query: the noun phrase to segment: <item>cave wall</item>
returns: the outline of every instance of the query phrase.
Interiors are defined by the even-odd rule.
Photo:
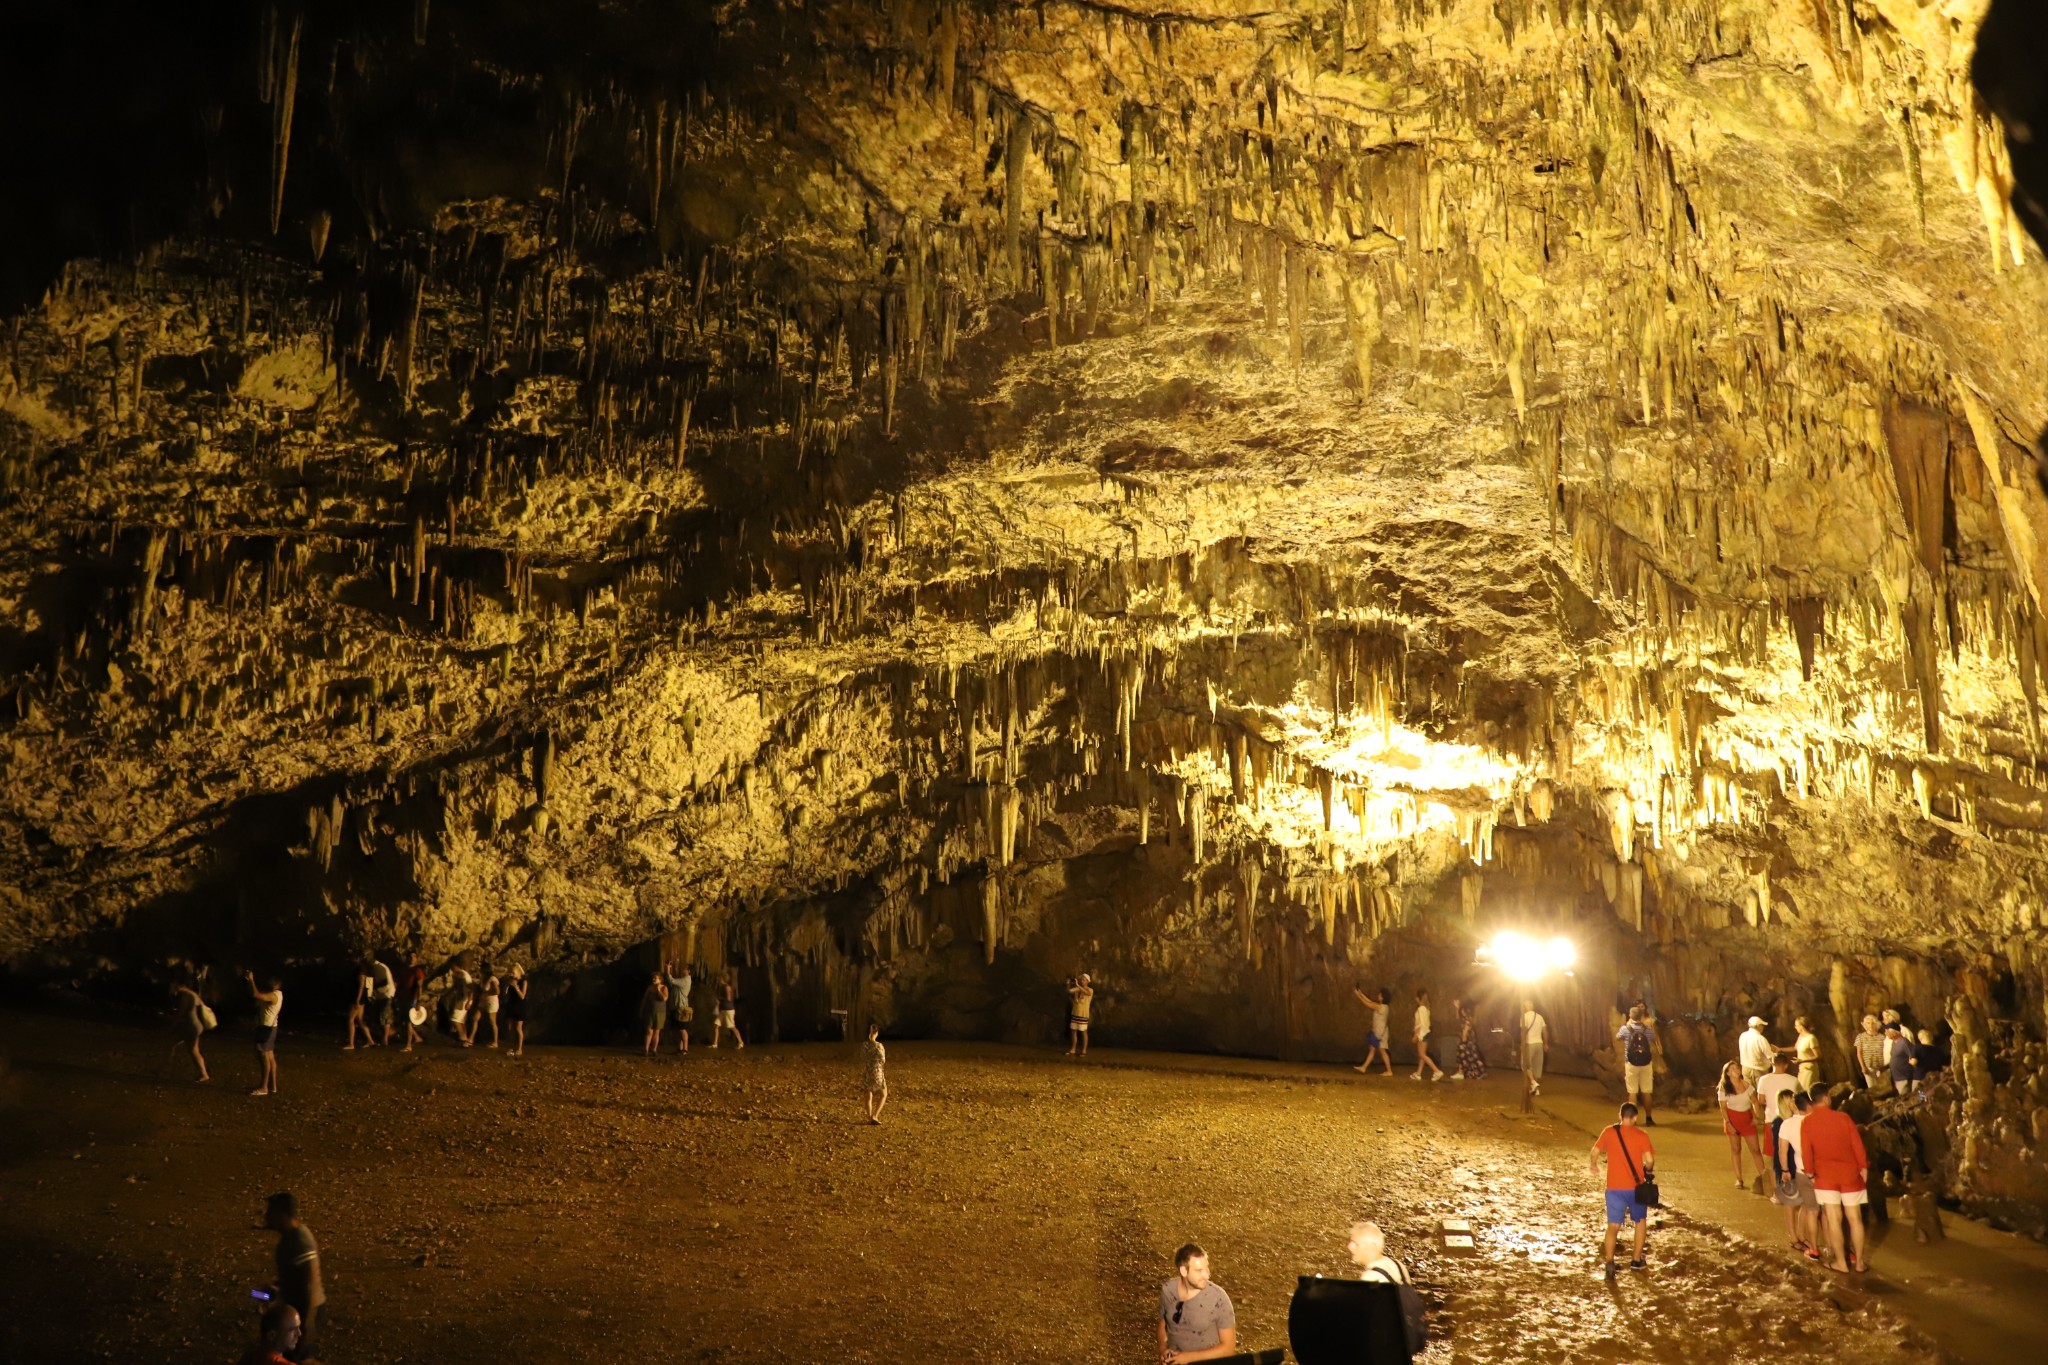
[[[2032,437],[2048,419],[2048,288],[2007,143],[1971,82],[1974,0],[1355,0],[1138,10],[1080,0],[523,6],[250,3],[183,27],[119,3],[81,9],[126,100],[68,120],[78,61],[26,63],[7,95],[48,136],[12,180],[0,396],[0,954],[11,980],[145,992],[186,961],[281,966],[314,1002],[366,951],[529,964],[556,1037],[605,1037],[646,966],[671,954],[734,973],[771,1035],[817,1036],[838,1009],[924,1034],[1040,1040],[1057,1028],[1063,975],[1098,974],[1106,1041],[1327,1059],[1356,1050],[1362,982],[1512,1004],[1471,953],[1500,926],[1571,933],[1581,968],[1541,989],[1571,1066],[1601,1064],[1618,1008],[1643,997],[1661,1013],[1674,1088],[1701,1082],[1745,1015],[1813,1012],[1833,1058],[1870,1004],[1955,1027],[1965,1060],[1936,1125],[1954,1191],[2014,1222],[2043,1207],[2044,791],[2039,709],[2048,515]]]

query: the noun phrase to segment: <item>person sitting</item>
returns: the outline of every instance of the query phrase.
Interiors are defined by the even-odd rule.
[[[291,1353],[300,1340],[300,1315],[289,1302],[273,1302],[265,1309],[259,1321],[259,1341],[242,1355],[239,1365],[292,1365]]]
[[[1360,1221],[1351,1225],[1348,1249],[1351,1259],[1359,1267],[1361,1280],[1399,1284],[1408,1282],[1407,1272],[1398,1262],[1386,1255],[1384,1234],[1377,1224],[1369,1221]]]
[[[1158,1328],[1159,1358],[1163,1365],[1184,1365],[1189,1362],[1219,1359],[1237,1354],[1237,1335],[1233,1305],[1226,1291],[1211,1281],[1208,1255],[1198,1244],[1188,1243],[1178,1249],[1175,1256],[1176,1275],[1161,1286]]]

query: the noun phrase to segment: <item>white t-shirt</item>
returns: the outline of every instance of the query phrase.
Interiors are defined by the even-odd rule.
[[[1755,1085],[1755,1100],[1759,1112],[1768,1120],[1778,1117],[1778,1098],[1781,1094],[1797,1092],[1798,1084],[1796,1078],[1788,1073],[1773,1072],[1761,1078]]]
[[[1407,1283],[1406,1273],[1399,1263],[1385,1256],[1371,1262],[1361,1270],[1360,1276],[1361,1280],[1376,1280],[1391,1283]]]
[[[374,984],[371,990],[374,996],[381,999],[387,999],[395,996],[396,990],[395,982],[388,966],[381,962],[374,964]]]
[[[1737,1112],[1750,1112],[1756,1098],[1756,1090],[1751,1090],[1737,1093],[1725,1093],[1720,1096],[1720,1102],[1726,1109]]]
[[[283,997],[281,988],[272,992],[270,1000],[264,1001],[260,1021],[262,1027],[268,1028],[277,1026],[280,1017]]]
[[[1429,1035],[1431,1027],[1431,1014],[1428,1005],[1418,1005],[1415,1010],[1413,1029],[1413,1036],[1417,1039],[1424,1039]]]
[[[1792,1157],[1786,1164],[1800,1170],[1805,1170],[1803,1161],[1799,1156],[1799,1137],[1805,1115],[1796,1113],[1793,1117],[1783,1120],[1780,1125],[1779,1134],[1780,1140],[1791,1149]]]
[[[1379,1006],[1371,1011],[1371,1031],[1374,1036],[1385,1042],[1387,1036],[1387,1009]]]
[[[1766,1037],[1754,1028],[1744,1031],[1739,1040],[1739,1056],[1742,1067],[1747,1070],[1767,1071],[1771,1067],[1774,1050]]]
[[[1528,1010],[1522,1017],[1522,1025],[1523,1041],[1525,1046],[1542,1046],[1545,1040],[1547,1028],[1544,1018],[1534,1010]]]
[[[1795,1057],[1801,1061],[1818,1061],[1819,1049],[1817,1037],[1809,1032],[1798,1035],[1795,1045]]]

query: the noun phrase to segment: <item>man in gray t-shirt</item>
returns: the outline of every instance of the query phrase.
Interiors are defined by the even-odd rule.
[[[1223,1358],[1238,1353],[1234,1309],[1227,1293],[1218,1285],[1211,1283],[1208,1257],[1201,1247],[1190,1242],[1176,1251],[1176,1275],[1162,1284],[1160,1296],[1159,1341],[1162,1362],[1168,1365]]]

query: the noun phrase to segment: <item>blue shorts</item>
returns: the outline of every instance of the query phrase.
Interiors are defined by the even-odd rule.
[[[1381,1040],[1379,1035],[1375,1033],[1369,1032],[1365,1035],[1365,1040],[1368,1050],[1376,1049],[1381,1046]]]
[[[269,1053],[274,1051],[278,1030],[276,1025],[269,1026],[259,1026],[256,1037],[256,1049],[262,1053]]]
[[[1606,1222],[1611,1225],[1620,1225],[1628,1218],[1640,1224],[1647,1224],[1647,1206],[1636,1200],[1634,1189],[1610,1189],[1606,1192]]]

